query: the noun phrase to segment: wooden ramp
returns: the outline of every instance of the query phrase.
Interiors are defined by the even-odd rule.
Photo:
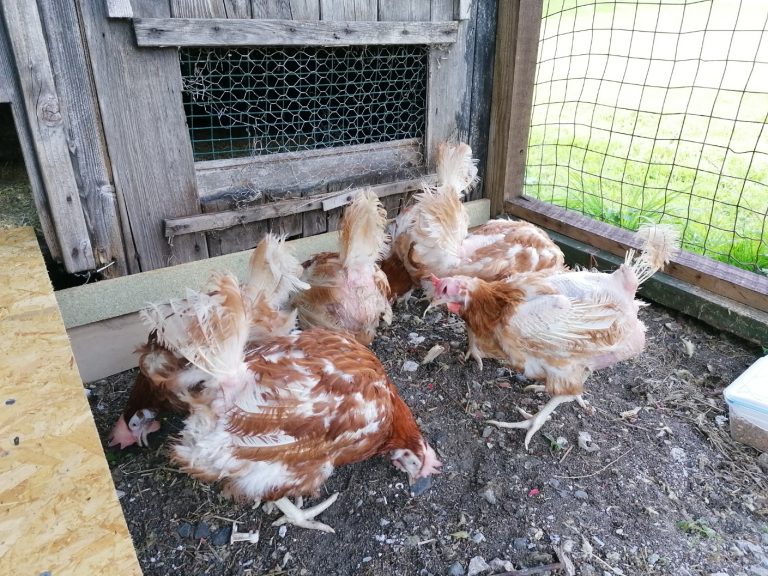
[[[0,356],[0,574],[96,575],[100,574],[141,575],[140,569],[91,414],[48,275],[31,227],[0,231],[0,333],[2,337]]]

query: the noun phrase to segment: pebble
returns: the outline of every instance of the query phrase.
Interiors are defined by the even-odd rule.
[[[192,535],[194,530],[192,525],[186,522],[182,522],[177,530],[178,535],[182,538],[188,538]]]
[[[615,551],[611,551],[613,552],[609,552],[606,556],[607,560],[611,563],[617,563],[620,561],[621,557],[619,553]]]
[[[476,532],[472,537],[473,542],[477,543],[475,544],[480,544],[481,542],[486,541],[484,534],[480,532]]]
[[[403,363],[402,367],[402,371],[405,372],[414,372],[419,369],[419,365],[416,361],[408,360]]]
[[[574,492],[574,497],[580,500],[586,500],[588,499],[588,495],[585,491],[581,490],[578,490]]]
[[[580,574],[583,576],[595,576],[597,574],[595,567],[588,563],[583,563],[580,567]]]
[[[673,447],[670,452],[671,457],[676,461],[680,463],[684,463],[687,458],[687,454],[682,448],[678,447]]]
[[[492,487],[488,486],[482,491],[482,495],[487,502],[492,505],[497,505],[498,501],[495,492]]]
[[[490,570],[490,567],[483,557],[479,556],[475,556],[470,560],[468,569],[467,576],[475,576],[484,572]]]
[[[448,572],[448,576],[464,576],[465,572],[464,568],[461,563],[457,561],[449,567]]]
[[[211,544],[217,546],[222,546],[228,544],[230,541],[232,528],[230,526],[226,526],[219,529],[214,532],[210,540]]]
[[[659,554],[655,553],[653,553],[648,557],[647,561],[650,566],[654,565],[658,562],[660,558]]]
[[[768,547],[768,533],[765,532],[761,534],[761,542],[763,546]]]
[[[486,438],[490,437],[494,430],[494,426],[485,426],[482,432],[482,438]]]
[[[766,453],[762,453],[757,459],[757,462],[760,467],[764,472],[768,473],[768,452],[764,452]]]
[[[15,399],[11,398],[9,400],[8,398],[5,402],[6,405],[13,405],[16,401]]]
[[[210,537],[210,529],[207,524],[203,523],[199,523],[196,527],[194,533],[194,539],[202,539]]]
[[[744,540],[736,540],[736,546],[745,553],[750,553],[754,555],[762,555],[762,551],[761,547],[748,541]]]
[[[528,546],[528,539],[524,538],[515,538],[513,541],[513,547],[518,550],[526,550]]]
[[[491,569],[494,573],[501,572],[513,572],[515,569],[513,564],[509,561],[503,560],[499,558],[494,558],[489,564]]]
[[[711,573],[707,576],[728,576],[730,575],[726,572],[717,572],[713,573]]]
[[[755,576],[768,576],[768,568],[758,565],[754,565],[749,568],[749,573]]]

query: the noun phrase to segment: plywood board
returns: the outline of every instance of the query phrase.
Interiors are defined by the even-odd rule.
[[[0,532],[0,574],[50,574],[58,576],[88,574],[141,575],[140,569],[114,487],[42,257],[32,227],[0,231],[0,317],[4,339],[0,362]]]

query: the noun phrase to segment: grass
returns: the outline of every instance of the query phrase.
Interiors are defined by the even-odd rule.
[[[760,43],[761,36],[740,28],[768,20],[768,3],[744,3],[750,10],[729,24],[719,16],[702,12],[701,8],[716,10],[703,1],[689,7],[681,0],[658,4],[600,0],[551,0],[545,4],[524,193],[633,231],[645,222],[671,222],[681,229],[685,249],[759,273],[768,274],[768,52]],[[689,46],[680,30],[707,30],[735,28],[730,44],[705,33]],[[741,57],[758,63],[745,67],[732,58],[737,51]],[[714,62],[723,65],[717,71],[706,67]],[[668,31],[666,35],[652,33],[661,27]],[[628,36],[619,29],[637,31]]]
[[[687,534],[699,537],[712,538],[717,537],[717,532],[708,526],[703,520],[699,519],[700,520],[686,520],[677,522],[678,529]]]

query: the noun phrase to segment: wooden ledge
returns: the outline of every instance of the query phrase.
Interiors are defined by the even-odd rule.
[[[90,574],[140,575],[141,571],[115,490],[43,260],[32,227],[0,231],[0,320],[4,337],[0,365],[0,513],[3,534],[0,540],[0,574],[51,574],[56,576]]]

